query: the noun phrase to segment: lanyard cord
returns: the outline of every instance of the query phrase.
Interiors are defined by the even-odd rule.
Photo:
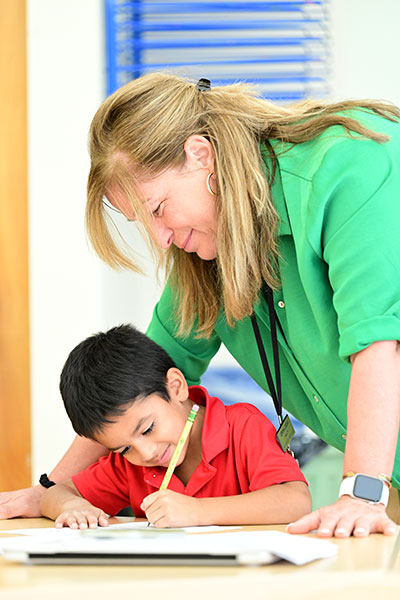
[[[279,424],[282,424],[282,403],[281,380],[277,336],[276,317],[273,299],[273,294],[270,287],[266,287],[265,294],[268,304],[269,316],[273,353],[276,387],[275,387],[262,340],[260,331],[254,311],[251,316],[251,320],[261,360],[271,395],[278,417]]]

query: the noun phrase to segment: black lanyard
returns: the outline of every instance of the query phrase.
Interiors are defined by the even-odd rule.
[[[254,311],[251,316],[251,320],[262,364],[276,412],[278,417],[279,427],[276,436],[279,443],[283,451],[290,451],[290,442],[294,434],[294,429],[292,424],[288,415],[282,418],[282,401],[281,380],[277,334],[276,317],[273,299],[273,293],[270,287],[266,286],[265,295],[268,305],[269,316],[273,354],[276,387],[273,381],[272,374],[268,362],[257,320]]]
[[[276,317],[273,299],[273,294],[271,288],[267,286],[265,293],[268,305],[270,326],[274,365],[276,385],[275,387],[262,340],[257,320],[254,311],[251,316],[251,320],[257,343],[258,349],[269,388],[278,418],[279,424],[282,424],[282,402],[281,381],[278,346],[277,337]]]

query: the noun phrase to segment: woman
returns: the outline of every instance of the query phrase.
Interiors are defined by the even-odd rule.
[[[147,333],[168,351],[191,383],[198,380],[222,341],[241,365],[262,386],[268,390],[252,326],[253,310],[270,365],[273,361],[265,285],[273,290],[273,308],[276,315],[284,407],[331,445],[345,451],[343,493],[335,503],[306,516],[288,528],[294,534],[316,529],[321,536],[367,535],[371,532],[395,533],[395,524],[386,516],[384,503],[393,472],[393,486],[400,488],[400,449],[396,454],[400,407],[400,237],[398,232],[400,219],[400,111],[389,104],[365,101],[326,105],[309,101],[283,108],[256,97],[245,85],[210,88],[206,79],[194,84],[170,75],[151,74],[129,83],[106,100],[95,115],[90,132],[91,168],[88,185],[87,226],[94,249],[109,265],[138,268],[118,244],[109,223],[110,214],[103,198],[130,220],[140,221],[169,279]],[[105,450],[78,439],[50,476],[57,481],[86,466]],[[27,497],[31,499],[34,512],[41,489],[37,487],[2,498],[12,513],[26,514]],[[391,490],[392,502],[399,502]]]

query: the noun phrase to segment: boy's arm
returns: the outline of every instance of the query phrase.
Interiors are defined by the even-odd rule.
[[[104,526],[108,526],[108,519],[105,513],[100,509],[94,506],[80,495],[71,478],[48,489],[43,493],[40,504],[40,509],[42,515],[55,520],[55,526],[60,528],[66,526],[75,529],[95,528],[98,524]]]
[[[311,511],[312,505],[311,496],[307,484],[301,481],[290,481],[244,494],[235,496],[199,499],[202,519],[209,520],[222,525],[235,524],[246,524],[250,525],[261,524],[279,524],[292,522]]]
[[[108,450],[96,442],[79,436],[76,436],[70,447],[56,466],[49,474],[49,479],[56,482],[63,481],[98,460],[98,458],[108,453]],[[38,484],[31,487],[13,491],[0,493],[0,519],[6,519],[16,517],[37,517],[41,515],[40,508],[40,499],[46,488]]]
[[[157,527],[170,527],[208,525],[234,525],[278,524],[291,522],[310,512],[312,504],[307,484],[301,481],[290,481],[290,482],[274,485],[258,490],[240,495],[209,498],[194,498],[168,490],[158,491],[146,497],[141,506],[150,522]]]

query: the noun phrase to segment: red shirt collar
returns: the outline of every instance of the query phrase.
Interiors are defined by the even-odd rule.
[[[212,459],[229,446],[229,426],[226,419],[226,408],[218,398],[209,395],[206,389],[201,386],[191,386],[189,389],[189,399],[195,403],[206,407],[202,431],[202,455],[205,462],[210,463]]]

